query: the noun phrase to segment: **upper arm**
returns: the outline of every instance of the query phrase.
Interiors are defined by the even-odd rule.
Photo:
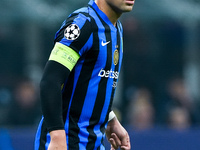
[[[50,55],[49,60],[55,61],[59,63],[71,71],[75,65],[79,58],[80,57],[79,54],[69,47],[60,43],[57,42],[54,47]]]
[[[92,43],[93,37],[93,31],[90,18],[81,13],[80,13],[76,15],[72,15],[72,17],[68,18],[65,22],[61,29],[56,33],[55,42],[55,43],[58,42],[72,49],[76,52],[81,56],[89,50],[91,49],[93,42]]]

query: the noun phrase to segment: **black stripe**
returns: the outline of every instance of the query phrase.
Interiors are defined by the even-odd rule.
[[[89,133],[88,142],[86,148],[88,150],[93,150],[95,146],[95,142],[97,137],[93,130],[95,125],[98,124],[98,123],[100,119],[102,110],[104,105],[106,92],[106,89],[108,78],[101,78],[99,85],[102,87],[106,87],[104,88],[99,88],[98,91],[96,101],[93,110],[92,115],[89,122],[90,125],[88,126],[87,130]],[[107,56],[106,65],[104,69],[106,70],[110,70],[112,61],[112,45],[111,30],[109,26],[104,22],[98,14],[97,14],[103,25],[105,29],[105,30],[106,41],[111,41],[107,46]],[[95,37],[98,38],[100,37]]]
[[[43,121],[41,129],[40,141],[39,150],[45,150],[45,146],[46,142],[47,138],[46,140],[47,133],[47,129],[45,124],[44,121]]]
[[[78,126],[78,122],[81,115],[82,109],[87,91],[88,86],[93,72],[94,67],[98,57],[99,51],[95,50],[91,50],[89,51],[88,51],[84,57],[85,57],[84,61],[79,78],[77,82],[76,88],[74,93],[74,97],[73,97],[70,109],[69,128],[69,139],[68,137],[69,145],[69,150],[75,150],[79,149],[79,139],[78,134],[80,130]],[[97,44],[99,43],[98,41],[94,41],[94,45],[95,44],[98,46]],[[97,36],[95,32],[93,37]],[[94,26],[93,27],[94,29]]]

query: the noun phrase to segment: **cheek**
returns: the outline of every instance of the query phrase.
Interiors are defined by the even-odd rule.
[[[114,9],[121,9],[119,8],[124,6],[122,6],[123,4],[123,0],[107,0],[107,3],[112,9],[116,10]]]
[[[115,1],[115,5],[118,10],[123,13],[123,12],[127,12],[132,11],[133,5],[127,5],[126,2],[125,4],[123,0],[117,3]]]

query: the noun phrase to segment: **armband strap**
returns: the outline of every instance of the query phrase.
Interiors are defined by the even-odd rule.
[[[112,111],[109,113],[108,122],[110,121],[115,117],[116,117],[115,113]]]
[[[69,69],[71,71],[77,62],[79,58],[80,57],[78,53],[69,47],[65,45],[58,42],[57,41],[50,55],[49,60],[52,60],[57,62],[63,65]]]

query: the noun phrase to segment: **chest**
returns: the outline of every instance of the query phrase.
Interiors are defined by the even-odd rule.
[[[93,34],[93,44],[91,52],[94,53],[98,54],[97,62],[97,66],[98,65],[102,67],[109,67],[107,66],[114,67],[120,65],[121,65],[121,63],[123,55],[123,46],[122,33],[118,30],[112,30],[109,28],[98,28]]]

